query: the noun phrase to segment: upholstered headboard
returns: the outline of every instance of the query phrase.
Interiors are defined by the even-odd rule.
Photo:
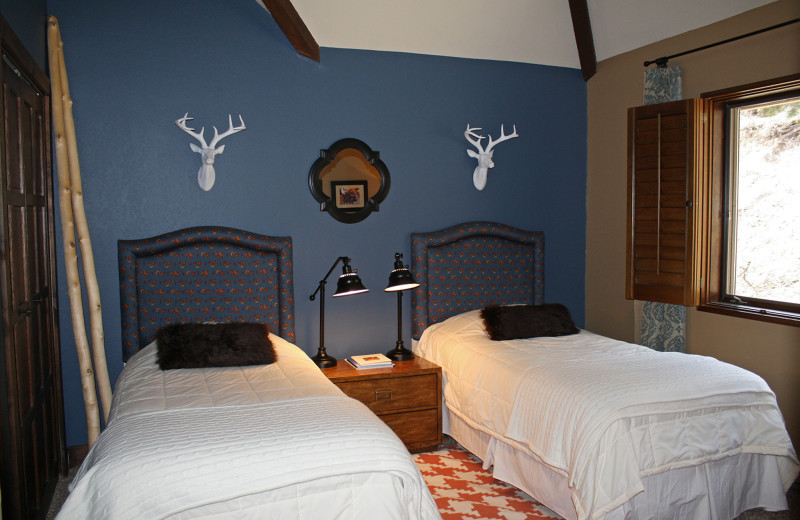
[[[158,328],[169,323],[250,321],[268,324],[273,333],[293,343],[295,332],[291,237],[271,237],[225,227],[195,227],[144,239],[118,241],[123,357],[124,361],[154,339]]]
[[[540,304],[544,302],[544,233],[524,230],[493,222],[469,222],[437,231],[411,234],[412,271],[419,285],[411,294],[412,318],[412,337],[418,340],[426,327],[457,314],[482,307],[488,304]]]

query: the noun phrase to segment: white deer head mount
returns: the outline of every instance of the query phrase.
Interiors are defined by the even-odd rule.
[[[199,147],[193,143],[190,143],[191,150],[201,154],[202,164],[198,172],[198,182],[200,187],[205,191],[210,190],[214,184],[215,180],[214,160],[216,155],[224,152],[225,145],[214,148],[220,140],[229,135],[245,130],[246,127],[240,114],[240,126],[234,127],[229,113],[229,129],[221,134],[214,127],[214,136],[211,142],[207,145],[204,136],[204,126],[198,133],[187,127],[186,122],[192,120],[187,113],[183,117],[176,120],[175,123],[179,128],[198,140],[202,147]]]
[[[494,146],[501,142],[518,136],[515,125],[512,134],[505,135],[503,125],[501,125],[501,137],[494,142],[489,135],[489,141],[485,151],[481,145],[481,140],[486,137],[479,135],[475,132],[481,130],[481,128],[470,128],[469,123],[464,134],[468,142],[477,148],[477,152],[467,149],[468,156],[478,159],[478,164],[473,173],[473,183],[478,190],[482,190],[486,185],[488,173],[488,169],[494,167],[492,159]]]

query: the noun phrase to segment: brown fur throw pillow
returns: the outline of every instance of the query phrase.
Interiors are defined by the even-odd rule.
[[[269,330],[267,324],[253,323],[190,323],[166,325],[157,331],[157,362],[162,370],[185,368],[221,367],[259,365],[272,364],[276,359],[274,348],[268,336]]]
[[[561,304],[544,304],[540,305],[511,305],[507,306],[491,305],[484,308],[481,313],[485,328],[491,340],[502,340],[519,339],[546,336],[559,336],[575,334],[579,332],[573,321],[567,308]]]

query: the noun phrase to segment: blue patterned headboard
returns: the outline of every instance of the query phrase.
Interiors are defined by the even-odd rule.
[[[418,340],[426,327],[452,316],[490,304],[540,304],[544,302],[544,233],[524,230],[493,222],[469,222],[433,232],[411,234],[412,271],[419,286],[411,294],[412,318],[412,337]]]
[[[295,339],[293,280],[292,237],[271,237],[224,227],[195,227],[144,239],[118,241],[123,357],[125,361],[155,338],[157,329],[168,323],[254,321],[268,324],[272,332],[291,342]]]

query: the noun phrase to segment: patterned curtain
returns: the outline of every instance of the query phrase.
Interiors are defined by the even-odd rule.
[[[680,67],[658,67],[645,70],[644,91],[644,104],[646,105],[676,101],[683,99],[682,90],[681,71]]]
[[[685,336],[686,308],[678,305],[650,302],[644,302],[641,325],[641,343],[655,350],[685,352]],[[645,70],[644,91],[644,105],[661,103],[683,99],[682,92],[681,71],[679,67],[658,67]]]

